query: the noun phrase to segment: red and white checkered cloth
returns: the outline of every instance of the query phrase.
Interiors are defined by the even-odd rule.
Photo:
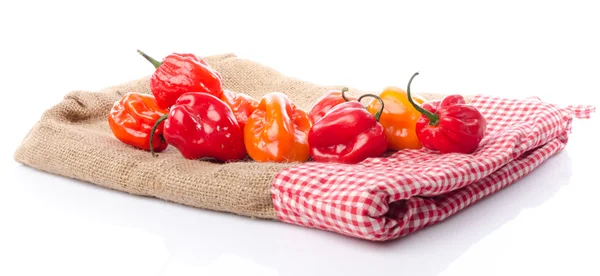
[[[363,239],[378,241],[396,239],[444,219],[483,198],[513,183],[529,173],[548,158],[564,148],[567,143],[573,117],[588,118],[595,108],[591,106],[570,106],[566,108],[543,102],[537,97],[519,100],[477,95],[470,103],[481,111],[488,121],[487,132],[477,151],[472,154],[440,154],[425,149],[399,151],[386,158],[371,158],[355,165],[310,162],[282,171],[275,178],[272,189],[274,207],[281,221],[304,226],[321,229]]]

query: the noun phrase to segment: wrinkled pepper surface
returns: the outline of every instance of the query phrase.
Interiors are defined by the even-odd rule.
[[[278,92],[271,92],[262,97],[257,108],[249,117],[244,130],[244,138],[247,151],[249,156],[254,160],[258,162],[306,162],[310,157],[308,141],[308,133],[312,125],[306,112],[302,109],[297,107],[285,94]]]
[[[150,88],[157,101],[159,106],[166,109],[172,106],[182,94],[189,92],[202,92],[210,94],[220,99],[222,92],[222,78],[219,72],[210,67],[204,59],[193,54],[187,53],[173,53],[165,57],[161,63],[139,50],[137,52],[154,65],[156,69],[150,79]]]
[[[151,130],[159,118],[169,111],[158,106],[153,95],[130,92],[126,94],[118,101],[114,104],[109,113],[108,118],[109,127],[116,138],[126,144],[139,149],[150,151],[150,140]],[[158,152],[165,150],[169,145],[160,138],[163,131],[163,125],[161,124],[154,133],[154,140],[157,142],[152,145],[153,151]]]
[[[345,87],[340,90],[331,90],[327,92],[319,98],[317,100],[311,109],[308,114],[310,119],[313,124],[323,117],[330,109],[337,105],[345,102],[348,100],[354,101],[358,99],[353,96],[345,94],[349,89]]]
[[[221,98],[232,110],[241,129],[243,130],[248,118],[254,111],[258,107],[259,101],[256,99],[246,94],[232,91],[224,89]]]
[[[358,98],[357,101],[349,101],[336,105],[326,113],[324,117],[315,123],[311,129],[308,136],[312,159],[318,162],[328,162],[345,163],[349,164],[358,163],[370,157],[380,157],[385,153],[388,147],[388,143],[384,128],[378,121],[385,104],[377,95],[365,94]],[[362,98],[367,96],[374,97],[380,102],[380,110],[374,115],[369,112],[360,102]]]
[[[406,149],[418,149],[423,147],[416,133],[416,122],[422,115],[411,104],[408,99],[407,93],[401,88],[391,86],[385,88],[379,95],[386,105],[379,121],[383,125],[388,141],[388,149],[395,151]],[[368,106],[368,110],[373,114],[380,110],[381,106],[378,100],[373,100]],[[423,98],[416,96],[414,100],[420,103],[424,102]]]
[[[212,95],[201,92],[189,92],[180,96],[168,113],[161,117],[156,123],[155,127],[162,121],[164,121],[163,137],[167,143],[177,148],[183,157],[187,159],[193,159],[210,158],[225,162],[235,161],[245,158],[246,154],[243,137],[243,133],[232,111],[223,101]]]
[[[411,82],[419,73],[417,72],[410,78],[407,89],[409,99],[411,103],[422,115],[417,122],[416,127],[416,132],[423,146],[429,149],[438,151],[441,153],[462,153],[469,154],[474,152],[485,135],[487,125],[487,121],[477,108],[466,103],[465,99],[460,95],[450,95],[446,96],[440,101],[435,101],[427,102],[420,106],[412,100],[410,89]]]

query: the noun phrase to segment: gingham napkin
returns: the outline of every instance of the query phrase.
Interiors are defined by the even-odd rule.
[[[590,106],[571,106],[564,108],[542,101],[537,97],[518,100],[486,96],[476,96],[471,102],[488,120],[486,135],[477,151],[472,154],[440,154],[424,149],[399,151],[389,157],[368,159],[359,164],[351,165],[312,162],[282,171],[277,175],[272,188],[274,206],[280,220],[289,223],[331,231],[358,238],[377,241],[396,239],[444,219],[483,198],[513,183],[528,174],[548,158],[565,147],[571,130],[572,118],[588,118],[595,108]]]

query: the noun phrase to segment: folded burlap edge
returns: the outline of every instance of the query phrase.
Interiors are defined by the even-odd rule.
[[[62,101],[44,112],[40,119],[27,134],[15,152],[14,158],[17,162],[38,170],[86,182],[134,195],[152,197],[193,207],[265,219],[277,219],[272,200],[271,189],[274,178],[282,170],[298,165],[294,163],[260,163],[249,161],[221,164],[208,161],[183,159],[174,147],[170,147],[154,159],[148,152],[135,149],[120,142],[111,133],[106,120],[108,113],[114,102],[127,92],[150,93],[149,75],[138,79],[105,88],[98,91],[87,91],[81,90],[69,92]],[[274,69],[256,62],[239,58],[233,53],[205,57],[208,63],[223,75],[223,88],[245,93],[258,98],[266,93],[277,91],[285,93],[295,103],[306,110],[328,89],[340,89],[339,85],[319,85],[284,75]],[[418,93],[428,100],[442,98],[441,94]],[[355,95],[366,93],[351,87]]]

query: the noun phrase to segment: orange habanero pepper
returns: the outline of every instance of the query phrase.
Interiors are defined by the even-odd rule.
[[[112,132],[117,139],[126,144],[142,150],[150,151],[150,143],[151,131],[157,120],[169,111],[159,107],[154,95],[130,92],[122,96],[120,100],[115,102],[110,111],[107,118],[109,126]],[[160,152],[166,149],[169,145],[161,138],[163,131],[163,124],[160,124],[155,132],[152,139],[156,141],[153,145],[153,151]]]
[[[308,142],[308,133],[312,125],[306,112],[302,109],[297,107],[285,94],[278,92],[271,92],[262,97],[256,110],[249,116],[244,129],[244,139],[248,155],[254,160],[258,162],[304,162],[308,160],[310,156],[310,152]]]
[[[384,89],[379,96],[384,102],[384,110],[380,118],[380,122],[383,126],[388,140],[388,149],[395,151],[406,149],[421,149],[422,145],[416,133],[416,126],[417,120],[421,117],[421,113],[416,110],[409,101],[405,90],[393,86],[389,86]],[[367,107],[370,113],[374,114],[380,110],[381,106],[378,100],[373,100]],[[413,94],[412,99],[421,105],[424,101],[422,97]]]
[[[248,118],[254,111],[257,108],[259,101],[244,93],[236,92],[227,89],[223,89],[220,99],[224,102],[231,108],[238,123],[242,130],[243,130],[248,119]]]

